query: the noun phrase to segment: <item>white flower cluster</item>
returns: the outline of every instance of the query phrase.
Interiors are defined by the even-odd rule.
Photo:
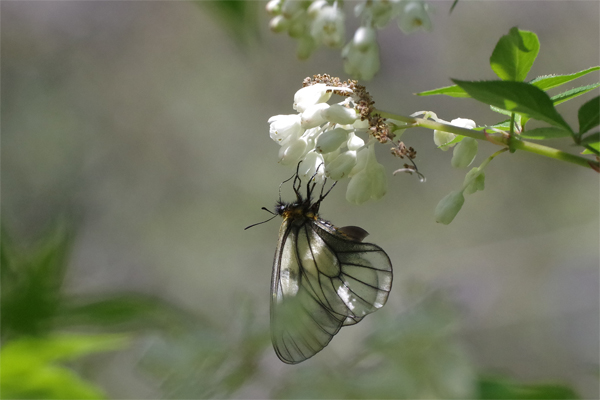
[[[370,80],[380,70],[379,47],[377,42],[376,29],[383,29],[391,20],[396,19],[398,27],[406,34],[422,29],[431,32],[432,26],[428,13],[429,7],[423,0],[370,0],[359,2],[354,9],[355,16],[361,19],[361,25],[355,32],[352,39],[342,49],[345,72],[357,79]],[[321,0],[309,1],[285,0],[270,0],[266,7],[267,12],[274,17],[270,20],[270,29],[275,32],[288,32],[289,36],[298,40],[297,56],[301,59],[307,59],[321,44],[335,48],[341,47],[346,41],[344,21],[345,15],[341,7],[341,2]]]
[[[344,101],[331,105],[327,103],[334,91],[352,93],[351,88],[328,86],[324,83],[317,83],[298,90],[295,95],[293,107],[299,114],[277,115],[269,119],[271,138],[281,146],[279,152],[279,164],[296,166],[300,161],[299,174],[303,179],[309,179],[314,176],[315,181],[322,181],[325,177],[335,180],[350,178],[346,194],[347,201],[356,204],[362,204],[372,199],[377,200],[384,196],[387,190],[387,182],[384,167],[376,161],[374,146],[376,140],[372,139],[366,144],[356,133],[368,131],[368,121],[361,121],[359,113],[355,109],[351,97],[347,97]]]

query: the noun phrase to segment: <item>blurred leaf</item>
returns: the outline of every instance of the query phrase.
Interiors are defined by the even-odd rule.
[[[502,81],[462,81],[452,79],[461,87],[475,99],[486,104],[492,105],[505,110],[521,114],[544,121],[572,132],[570,127],[556,110],[552,102],[546,93],[538,88],[527,83],[522,82]]]
[[[451,6],[450,11],[449,9],[449,14],[451,14],[457,4],[459,0],[454,0],[452,5]]]
[[[414,306],[396,318],[386,318],[380,314],[376,325],[379,329],[361,344],[351,347],[364,350],[353,360],[344,359],[325,365],[314,362],[294,367],[293,372],[282,379],[280,387],[272,394],[272,398],[323,398],[376,399],[388,398],[399,399],[432,398],[446,399],[455,398],[459,399],[474,398],[476,379],[472,366],[460,344],[453,335],[457,314],[446,298],[439,293],[423,293],[421,288],[410,285],[402,292],[408,296],[407,301]]]
[[[546,384],[530,385],[514,383],[504,379],[498,378],[484,377],[479,380],[479,399],[501,399],[512,400],[516,399],[529,400],[536,400],[549,399],[557,400],[578,399],[580,398],[574,390],[566,386],[555,384]]]
[[[563,129],[554,127],[543,127],[537,128],[531,130],[523,131],[520,135],[522,138],[534,140],[540,140],[553,139],[565,137],[570,137],[571,133]]]
[[[543,90],[547,90],[561,85],[569,82],[585,75],[592,72],[599,70],[600,66],[596,66],[576,73],[564,75],[551,75],[541,76],[534,79],[529,82],[531,84]]]
[[[417,95],[421,96],[438,95],[447,95],[453,97],[462,98],[466,98],[471,97],[464,90],[457,85],[450,86],[417,93]]]
[[[593,128],[600,125],[600,96],[595,97],[581,106],[578,112],[579,130],[579,135],[581,135]]]
[[[62,326],[97,326],[107,328],[120,328],[129,330],[137,328],[170,328],[190,317],[177,308],[156,297],[132,293],[120,293],[109,296],[84,296],[65,299],[60,310],[58,323]]]
[[[194,1],[198,6],[202,7],[210,12],[220,21],[223,26],[237,43],[239,45],[243,47],[249,45],[252,40],[257,40],[259,31],[257,8],[265,4],[261,2],[240,0],[229,0],[225,1]]]
[[[228,328],[224,329],[205,323],[189,327],[184,331],[178,331],[165,338],[157,336],[151,339],[146,353],[140,364],[143,370],[161,380],[160,386],[164,396],[168,398],[228,398],[256,375],[259,358],[270,342],[267,327],[255,325],[251,302],[245,301]]]
[[[2,314],[1,319],[3,338],[21,335],[41,335],[50,331],[52,327],[52,319],[56,314],[60,301],[62,286],[72,241],[72,234],[66,227],[65,223],[59,223],[37,243],[26,250],[16,248],[7,232],[3,229],[2,246],[2,273],[3,279],[1,283]]]
[[[125,337],[120,335],[98,335],[88,336],[63,334],[45,338],[28,338],[18,339],[5,343],[0,353],[0,392],[3,398],[36,399],[54,399],[77,398],[88,399],[105,398],[104,393],[98,388],[83,380],[68,368],[55,364],[56,361],[71,360],[91,353],[115,350],[123,347],[126,343]]]
[[[551,97],[554,105],[557,105],[577,97],[586,93],[600,86],[600,83],[596,83],[594,84],[588,85],[571,89]]]
[[[519,30],[517,27],[512,27],[508,34],[502,36],[496,45],[490,58],[490,66],[500,79],[508,81],[524,81],[539,52],[540,44],[537,35],[532,32]]]

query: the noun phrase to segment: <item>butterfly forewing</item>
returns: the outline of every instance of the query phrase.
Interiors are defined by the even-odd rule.
[[[311,218],[284,218],[274,262],[271,293],[271,332],[273,345],[278,356],[284,362],[294,364],[311,357],[325,347],[342,326],[357,323],[366,315],[375,311],[385,305],[392,283],[392,268],[388,255],[377,245],[359,242],[322,220]]]

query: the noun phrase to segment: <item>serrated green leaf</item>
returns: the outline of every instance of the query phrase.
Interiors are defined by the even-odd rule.
[[[542,127],[530,130],[524,131],[520,134],[521,138],[533,140],[539,140],[554,139],[571,136],[571,133],[561,128],[553,127]]]
[[[496,45],[490,59],[490,66],[500,79],[510,81],[524,81],[536,58],[539,51],[540,46],[538,38],[536,34],[532,32],[520,30],[516,27],[510,29],[509,34],[502,36]]]
[[[547,90],[564,84],[595,71],[600,70],[600,66],[595,66],[579,72],[571,74],[561,75],[551,75],[541,76],[534,79],[529,82],[531,84],[543,90]]]
[[[470,97],[463,89],[456,85],[445,87],[417,93],[416,95],[420,96],[439,95],[447,95],[451,97],[464,98],[468,98]]]
[[[495,106],[499,108],[521,114],[544,121],[572,132],[570,127],[556,110],[547,94],[539,88],[524,82],[502,81],[464,81],[452,79],[453,81],[461,87],[475,99],[489,105]]]
[[[593,128],[600,125],[600,96],[595,97],[581,106],[578,112],[579,130],[579,134],[581,135]]]
[[[551,97],[554,105],[557,105],[564,102],[589,92],[590,91],[599,87],[600,83],[596,83],[594,84],[588,85],[571,89]]]

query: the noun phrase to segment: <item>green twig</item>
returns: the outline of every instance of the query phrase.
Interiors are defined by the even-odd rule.
[[[404,122],[413,126],[410,127],[420,127],[448,132],[480,140],[484,140],[509,147],[509,136],[503,135],[493,136],[493,141],[482,132],[433,121],[427,119],[403,116],[379,110],[373,111],[385,118]],[[582,166],[593,169],[597,171],[600,167],[600,163],[578,155],[572,154],[550,147],[522,140],[512,140],[511,146],[515,149],[529,152]]]

